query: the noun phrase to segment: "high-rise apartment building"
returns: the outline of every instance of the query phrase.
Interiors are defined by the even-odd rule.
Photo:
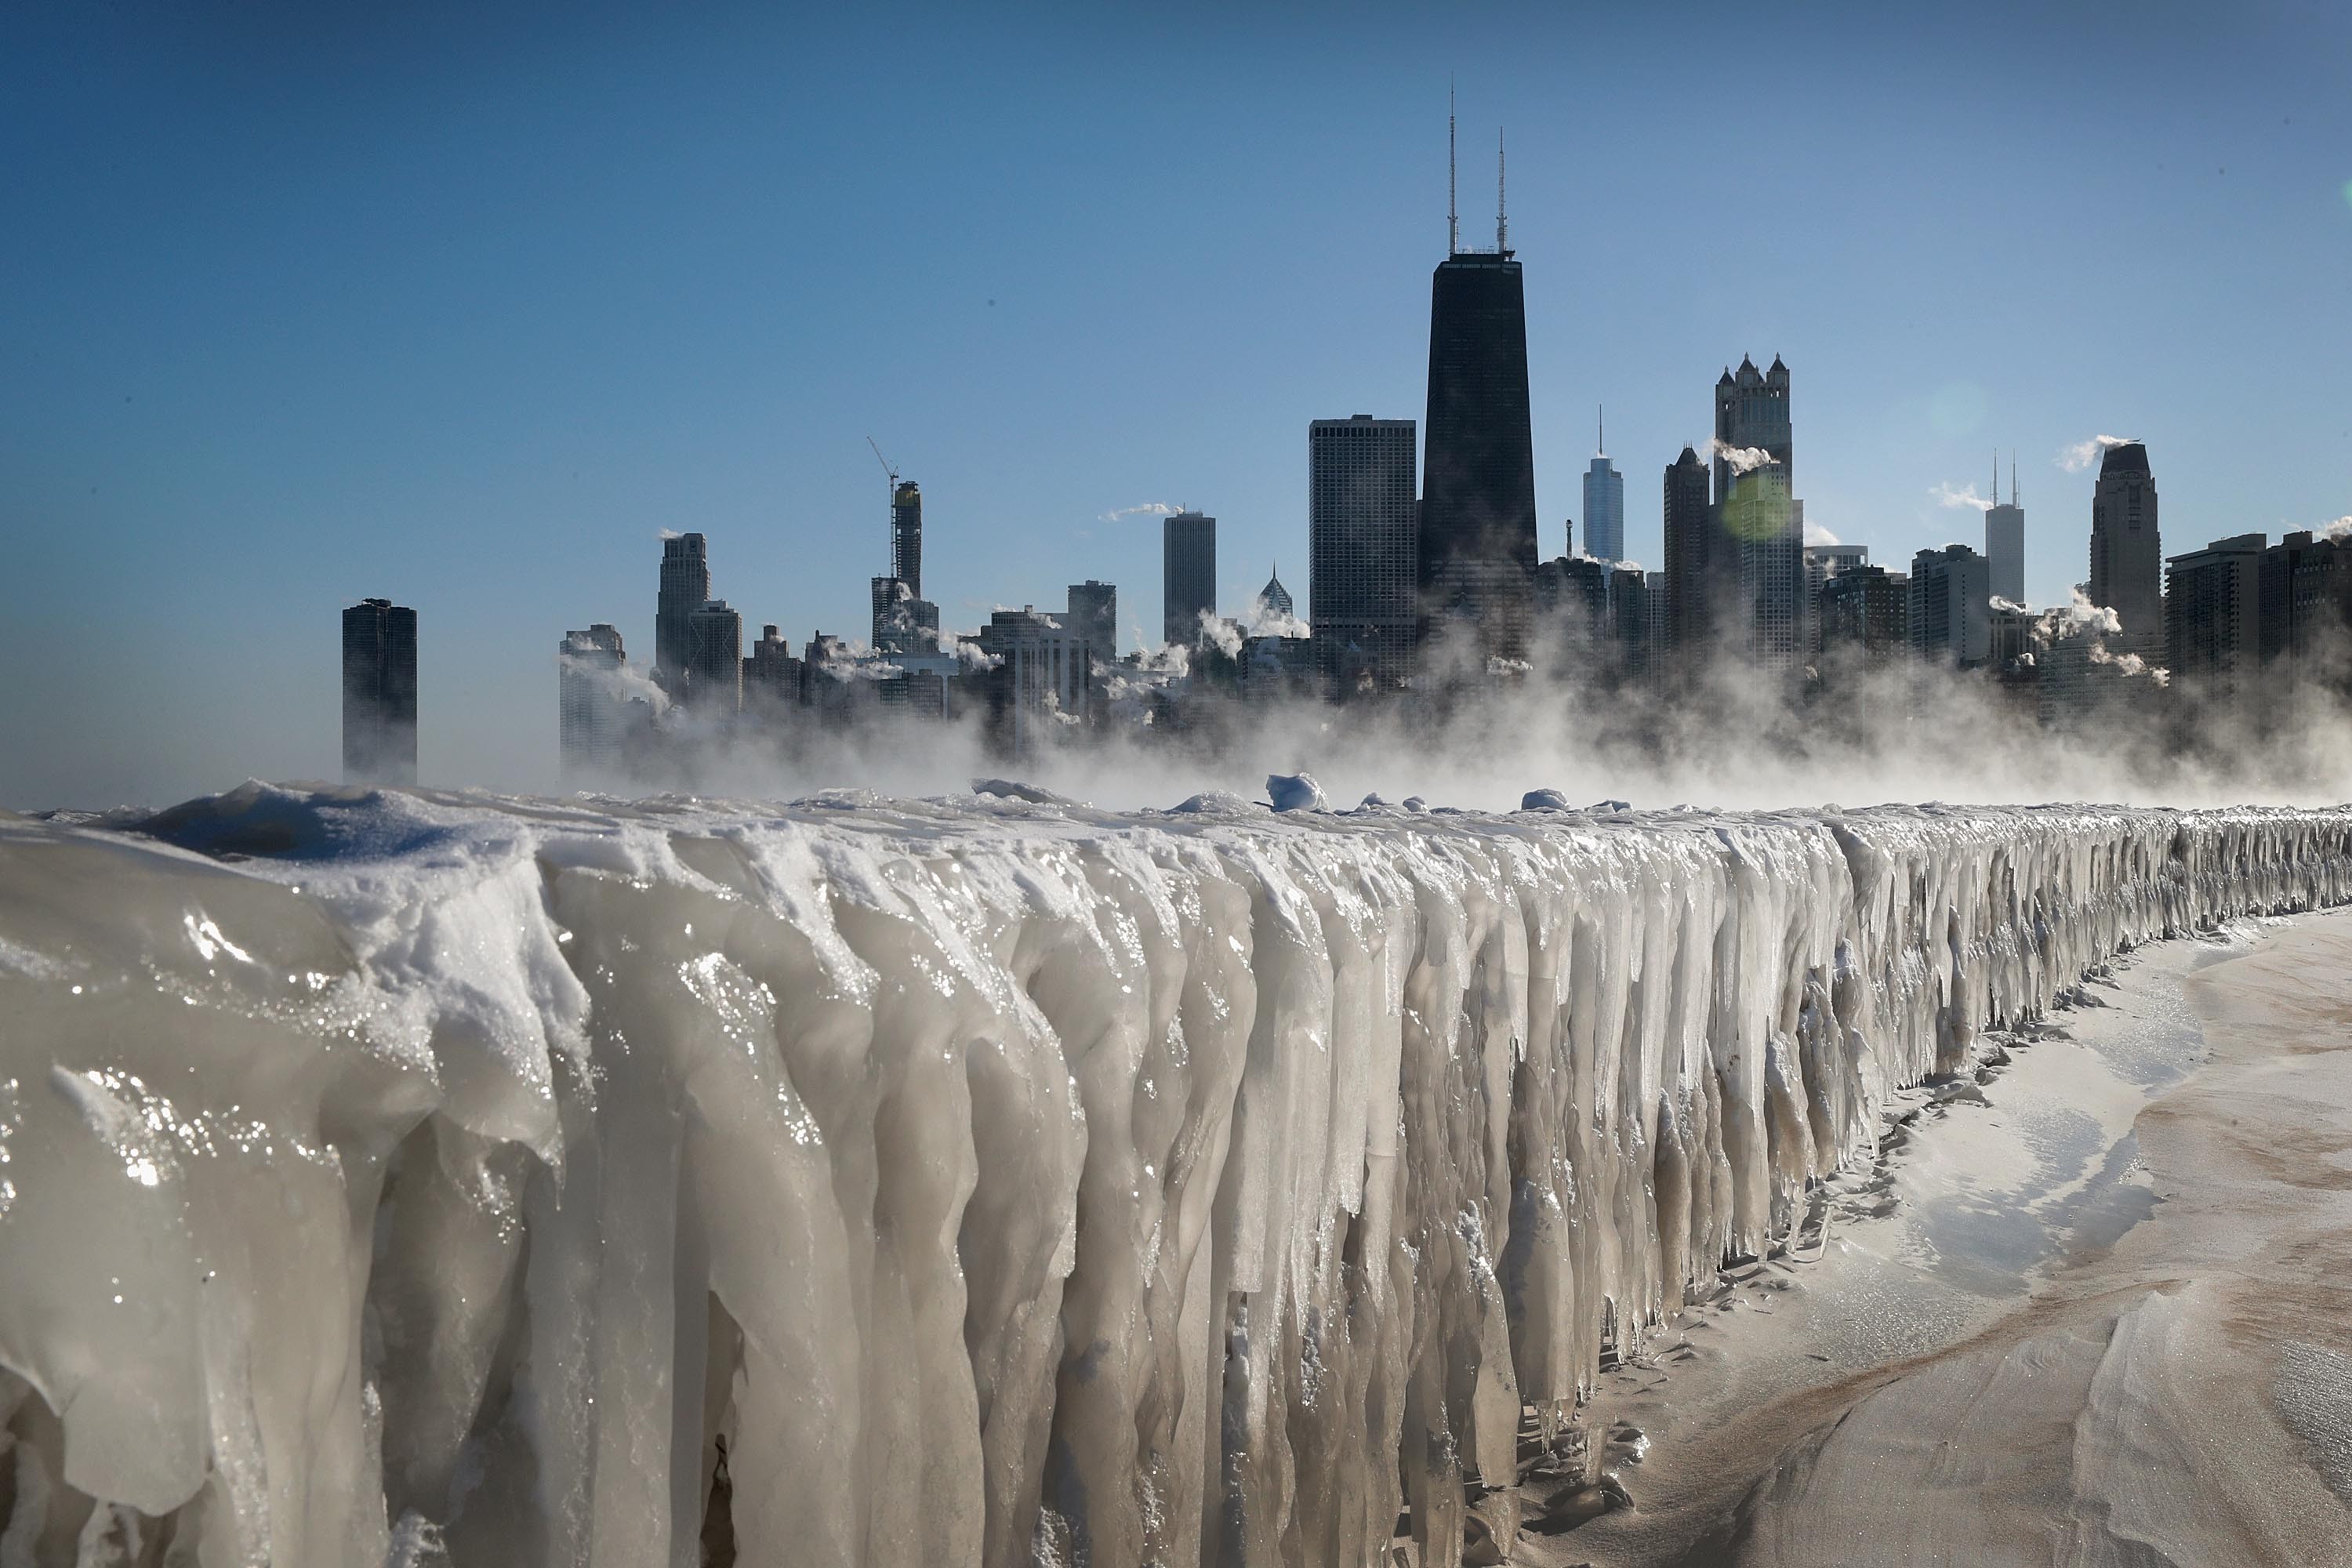
[[[630,707],[621,676],[626,660],[622,636],[612,624],[596,623],[585,629],[567,631],[559,646],[559,750],[562,775],[568,781],[614,772],[621,763]]]
[[[1717,384],[1713,473],[1715,506],[1723,537],[1736,564],[1738,625],[1721,630],[1754,668],[1784,675],[1797,665],[1805,622],[1803,610],[1802,514],[1793,498],[1792,433],[1790,371],[1777,355],[1769,370],[1759,373],[1747,356],[1736,373],[1727,369]]]
[[[798,708],[804,700],[804,666],[773,624],[767,624],[743,660],[742,679],[745,707],[768,709],[772,717],[775,711]]]
[[[688,617],[711,596],[706,537],[698,532],[664,536],[656,626],[656,671],[676,698],[683,694],[682,678],[688,668]]]
[[[1635,566],[1615,565],[1609,574],[1610,623],[1620,669],[1628,679],[1648,679],[1654,666],[1652,657],[1654,613],[1653,598],[1648,584],[1648,574]]]
[[[1097,668],[1118,662],[1117,591],[1115,585],[1090,579],[1084,583],[1067,585],[1067,611],[1063,622],[1085,639],[1092,666]]]
[[[699,715],[733,715],[741,708],[742,626],[740,615],[722,600],[709,600],[696,607],[687,617],[686,675],[688,709]]]
[[[2266,535],[2251,533],[2214,542],[2204,549],[2170,558],[2164,602],[2165,660],[2174,682],[2209,699],[2229,700],[2254,697],[2262,647],[2261,585]]]
[[[371,597],[346,608],[342,616],[342,744],[344,777],[347,783],[414,784],[417,777],[417,623],[415,610]]]
[[[1091,707],[1092,670],[1088,641],[1080,630],[1025,605],[1021,611],[997,610],[974,639],[981,649],[999,661],[989,676],[989,726],[999,744],[1016,755],[1028,754],[1058,721],[1054,715],[1084,716]]]
[[[1497,251],[1451,254],[1433,272],[1418,565],[1420,634],[1424,638],[1444,630],[1473,634],[1476,648],[1489,657],[1518,658],[1524,650],[1532,608],[1532,576],[1538,556],[1523,284],[1520,263],[1503,247],[1499,221]]]
[[[2014,461],[2010,502],[1999,503],[1998,464],[1995,460],[1993,505],[1986,510],[1984,521],[1986,558],[1992,596],[2021,606],[2024,605],[2024,536],[2025,514],[2019,501]]]
[[[1623,477],[1608,459],[1604,444],[1592,458],[1581,483],[1588,554],[1612,563],[1624,559],[1623,531],[1624,509]]]
[[[1802,545],[1803,585],[1801,590],[1800,647],[1802,656],[1809,658],[1820,647],[1819,601],[1825,582],[1844,571],[1869,564],[1868,546],[1841,542],[1822,542]]]
[[[1215,616],[1216,519],[1189,510],[1167,517],[1163,521],[1163,640],[1170,644],[1190,647],[1201,636],[1202,616]]]
[[[2132,441],[2105,449],[2094,497],[2088,594],[2093,603],[2116,611],[2121,631],[2104,639],[2110,653],[2137,653],[2152,662],[2161,659],[2164,641],[2163,571],[2157,493],[2144,445]]]
[[[2352,652],[2352,533],[2332,533],[2326,538],[2307,540],[2294,553],[2289,568],[2289,648],[2299,666],[2315,672],[2323,664],[2334,664],[2340,677]]]
[[[1714,637],[1721,552],[1717,548],[1717,526],[1710,501],[1708,468],[1690,447],[1685,447],[1677,460],[1664,468],[1664,491],[1665,603],[1664,621],[1664,640],[1672,658],[1692,670],[1703,660]]]
[[[1410,675],[1417,610],[1416,421],[1357,416],[1314,421],[1309,427],[1309,619],[1317,671],[1326,684],[1344,694],[1365,683],[1379,690],[1393,688]]]
[[[1908,650],[1908,578],[1878,566],[1864,564],[1847,568],[1823,580],[1818,598],[1819,657],[1826,671],[1850,661],[1869,665],[1890,663]]]
[[[1988,563],[1968,545],[1955,543],[1939,550],[1922,550],[1914,556],[1909,587],[1908,628],[1912,650],[1924,660],[1965,668],[1982,666],[1990,658],[1991,648]]]

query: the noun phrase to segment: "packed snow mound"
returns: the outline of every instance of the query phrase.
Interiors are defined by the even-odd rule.
[[[1459,1553],[1465,1479],[1509,1479],[1521,1403],[1563,1415],[1611,1337],[1629,1352],[1728,1255],[1762,1251],[1786,1228],[1806,1181],[1869,1153],[1890,1090],[1966,1062],[1979,1026],[2034,1016],[2092,964],[2137,942],[2352,898],[2352,811],[1885,808],[1852,813],[1116,814],[990,795],[898,802],[845,791],[785,808],[247,788],[156,816],[142,831],[0,817],[0,1384],[15,1561],[328,1563],[689,1564],[723,1532],[745,1564],[1380,1563],[1404,1502],[1432,1564]]]

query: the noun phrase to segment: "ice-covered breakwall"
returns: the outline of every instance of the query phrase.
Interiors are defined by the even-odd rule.
[[[1980,1025],[2038,1012],[2088,965],[2141,940],[2352,897],[2352,812],[1882,809],[1770,815],[1271,813],[1238,803],[1139,817],[981,798],[908,804],[830,796],[779,811],[247,790],[165,813],[140,835],[0,818],[0,1559],[26,1563],[691,1564],[724,1540],[742,1563],[1370,1563],[1407,1501],[1432,1563],[1459,1552],[1464,1477],[1508,1478],[1520,1405],[1571,1401],[1609,1323],[1638,1334],[1730,1253],[1765,1247],[1806,1179],[1867,1153],[1889,1089],[1962,1062]]]

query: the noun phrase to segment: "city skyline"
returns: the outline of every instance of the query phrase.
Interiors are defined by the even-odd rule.
[[[974,39],[944,16],[904,58],[938,98],[868,157],[847,89],[824,93],[718,157],[777,40],[749,18],[665,47],[709,76],[713,105],[601,184],[557,158],[539,206],[511,215],[491,201],[579,110],[526,92],[501,121],[496,71],[540,47],[508,26],[468,37],[470,71],[431,65],[432,15],[268,39],[202,27],[14,17],[19,62],[77,65],[83,100],[28,90],[3,113],[44,158],[24,176],[41,250],[19,258],[27,302],[0,468],[21,563],[0,608],[5,655],[36,676],[0,710],[9,805],[161,798],[244,776],[332,776],[335,687],[315,660],[336,608],[378,594],[421,611],[426,692],[469,691],[467,709],[425,709],[428,772],[514,788],[554,782],[546,638],[595,622],[656,647],[642,559],[659,528],[716,540],[725,595],[748,621],[860,633],[866,580],[891,565],[867,434],[925,489],[927,587],[957,630],[1083,576],[1125,587],[1123,638],[1157,600],[1158,510],[1181,502],[1222,518],[1221,606],[1245,604],[1266,556],[1305,560],[1308,478],[1297,435],[1313,418],[1420,414],[1426,269],[1443,256],[1443,80],[1403,40],[1346,61],[1334,84],[1276,91],[1271,68],[1178,90],[1290,158],[1236,155],[1138,128],[1082,156],[1055,135],[1056,116],[1105,102],[1076,68],[1170,42],[1144,27],[1044,47],[1039,110],[986,120],[950,175],[884,178],[940,156],[964,96],[947,62]],[[2342,341],[2352,212],[2328,167],[2347,116],[2306,77],[2256,82],[2263,25],[2196,44],[2194,16],[2172,18],[2169,46],[2065,19],[2034,26],[2042,48],[1994,87],[2021,124],[1917,125],[1879,78],[1959,26],[1931,19],[1864,44],[1801,17],[1740,64],[1818,95],[1769,171],[1789,225],[1726,257],[1701,226],[1660,252],[1655,175],[1708,166],[1650,91],[1621,83],[1570,115],[1549,106],[1520,45],[1624,47],[1623,25],[1511,15],[1456,37],[1465,146],[1510,124],[1513,245],[1526,262],[1539,558],[1559,554],[1601,400],[1628,489],[1626,553],[1661,566],[1655,474],[1706,426],[1694,386],[1740,352],[1784,354],[1804,373],[1807,519],[1896,564],[1919,549],[1981,541],[1980,518],[1937,500],[1997,444],[2023,453],[2029,598],[2047,604],[2083,577],[2092,473],[2064,471],[2059,453],[2102,432],[2142,437],[2160,450],[2171,552],[2261,527],[2273,536],[2344,514],[2344,438],[2321,344]],[[1022,188],[1079,178],[1089,226],[1149,214],[1172,238],[1114,245],[1073,289],[1043,289],[1013,266],[1071,218],[988,216],[948,266],[889,261],[863,279],[783,233],[860,230],[886,199],[913,231],[973,217],[975,157]],[[658,187],[681,165],[694,176],[652,206],[683,231],[588,264],[549,251],[610,200]],[[109,561],[126,644],[62,669],[39,653],[94,558]],[[574,37],[548,68],[595,102],[622,90],[629,36]],[[619,331],[594,331],[700,251],[722,286]],[[170,625],[187,651],[163,675],[126,679],[131,624]],[[730,220],[725,198],[788,150],[813,169]],[[2134,91],[2195,106],[2172,125],[2105,79],[2075,80],[2095,41]],[[383,262],[351,247],[404,209],[424,223]],[[1997,218],[2008,245],[1931,243],[1934,222]],[[2259,254],[2261,288],[2221,310],[2189,309]],[[849,24],[813,40],[809,60],[851,59],[870,41]],[[185,136],[142,163],[121,154],[169,115]],[[1371,154],[1360,174],[1323,167],[1339,136]],[[1855,119],[1890,131],[1883,152],[1844,150]],[[110,142],[68,136],[90,113],[121,116]],[[1837,190],[1898,174],[1861,215]],[[311,142],[270,140],[295,112],[322,117]],[[2121,237],[2101,205],[2130,191],[2136,215]],[[236,206],[243,229],[208,219],[190,194]],[[1257,265],[1269,241],[1308,265],[1295,273]],[[1732,68],[1701,61],[1698,86],[1731,92]],[[418,137],[425,104],[450,110],[443,132]],[[289,102],[236,91],[281,80]],[[2185,353],[2205,374],[2158,374]]]

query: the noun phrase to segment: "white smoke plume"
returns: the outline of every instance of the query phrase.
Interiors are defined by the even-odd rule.
[[[1833,546],[1843,542],[1839,537],[1827,528],[1809,521],[1804,524],[1803,543],[1809,546]]]
[[[1213,610],[1204,609],[1199,613],[1200,639],[1213,645],[1228,658],[1238,657],[1241,651],[1244,634],[1240,628],[1215,615]]]
[[[2101,458],[2107,448],[2131,444],[2131,439],[2102,434],[2089,439],[2071,446],[2062,450],[2058,462],[2066,472],[2079,472],[2088,468]]]
[[[1990,597],[1989,604],[1990,609],[1997,612],[2031,613],[2029,606],[1996,595]]]
[[[625,664],[613,666],[566,652],[559,655],[559,667],[567,674],[584,677],[606,697],[616,700],[646,702],[656,715],[664,712],[671,703],[668,694],[652,679],[646,668]]]
[[[975,642],[959,637],[951,640],[954,656],[968,668],[976,671],[991,670],[999,668],[1003,662],[1001,657],[985,651]]]
[[[685,535],[679,531],[666,527],[657,528],[656,534],[657,539],[666,542],[679,539]]]
[[[2320,538],[2330,541],[2340,541],[2352,538],[2352,514],[2318,526],[2314,531]]]
[[[1728,464],[1735,475],[1743,475],[1775,461],[1771,452],[1762,447],[1733,447],[1718,438],[1710,438],[1707,446],[1711,456]]]
[[[1977,492],[1972,484],[1956,489],[1947,481],[1934,486],[1930,493],[1937,499],[1939,505],[1946,508],[1973,508],[1981,511],[1988,510],[1997,504],[1996,500],[1985,499]]]
[[[2169,685],[2170,672],[2164,668],[2149,666],[2140,655],[2135,653],[2113,654],[2100,642],[2094,642],[2087,654],[2091,663],[2112,666],[2126,677],[2147,676],[2160,688]]]
[[[1243,618],[1244,633],[1247,637],[1276,637],[1303,638],[1309,636],[1309,626],[1293,613],[1278,610],[1263,595],[1254,597]]]
[[[2054,606],[2042,613],[2032,633],[2033,641],[2044,647],[2061,638],[2087,630],[2096,637],[2121,632],[2120,616],[2114,608],[2094,605],[2079,584],[2070,589],[2070,602],[2064,606]]]
[[[1129,515],[1144,514],[1160,516],[1178,515],[1184,509],[1169,503],[1152,501],[1110,510],[1099,515],[1101,521],[1117,521]]]

